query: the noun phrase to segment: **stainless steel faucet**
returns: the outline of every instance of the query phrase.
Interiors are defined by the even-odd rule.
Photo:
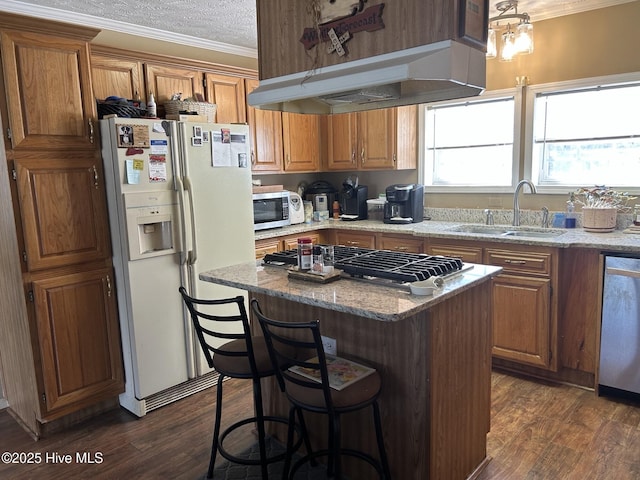
[[[532,194],[537,194],[536,189],[534,185],[529,180],[523,179],[517,185],[514,193],[513,210],[513,219],[512,226],[520,226],[520,213],[518,196],[524,184],[528,185]]]
[[[493,213],[490,209],[486,209],[484,210],[485,218],[485,224],[488,225],[494,225],[494,220]]]
[[[548,207],[544,206],[542,208],[542,228],[549,228],[549,211]]]

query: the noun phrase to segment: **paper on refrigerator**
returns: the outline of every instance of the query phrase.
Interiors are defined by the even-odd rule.
[[[248,144],[249,138],[243,133],[237,133],[228,128],[221,128],[220,131],[212,131],[210,136],[211,140],[212,158],[212,167],[226,167],[247,168],[248,164],[247,158]]]

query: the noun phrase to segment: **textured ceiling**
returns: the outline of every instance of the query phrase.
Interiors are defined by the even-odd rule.
[[[147,37],[189,44],[249,56],[254,56],[257,48],[256,21],[256,0],[215,0],[201,3],[190,0],[138,0],[132,1],[112,0],[24,0],[19,2],[12,0],[0,0],[0,11],[4,11],[42,17]],[[518,13],[528,13],[533,21],[624,3],[633,0],[519,0]],[[490,16],[497,16],[496,3],[491,0]],[[394,0],[386,0],[390,5]]]

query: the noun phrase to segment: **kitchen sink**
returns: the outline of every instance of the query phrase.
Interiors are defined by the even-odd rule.
[[[564,231],[538,231],[518,230],[513,231],[508,231],[503,234],[503,236],[529,237],[548,238],[552,238],[561,235],[565,233]]]
[[[524,227],[520,229],[517,227],[497,226],[485,225],[459,225],[449,230],[452,231],[466,233],[483,234],[487,235],[520,237],[547,238],[552,238],[567,233],[563,230],[535,228],[529,227]]]
[[[470,233],[483,234],[500,235],[504,234],[508,231],[506,227],[495,226],[463,225],[459,225],[451,229],[451,231]]]

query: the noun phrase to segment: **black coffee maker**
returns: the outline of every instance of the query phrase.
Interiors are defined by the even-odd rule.
[[[367,219],[367,207],[368,187],[364,185],[359,185],[356,177],[355,181],[350,178],[343,182],[343,188],[341,192],[339,192],[340,218],[343,220],[360,220]]]
[[[384,223],[398,224],[417,223],[423,221],[424,195],[424,189],[423,185],[417,184],[397,184],[386,187],[386,196],[387,202],[384,209]]]

